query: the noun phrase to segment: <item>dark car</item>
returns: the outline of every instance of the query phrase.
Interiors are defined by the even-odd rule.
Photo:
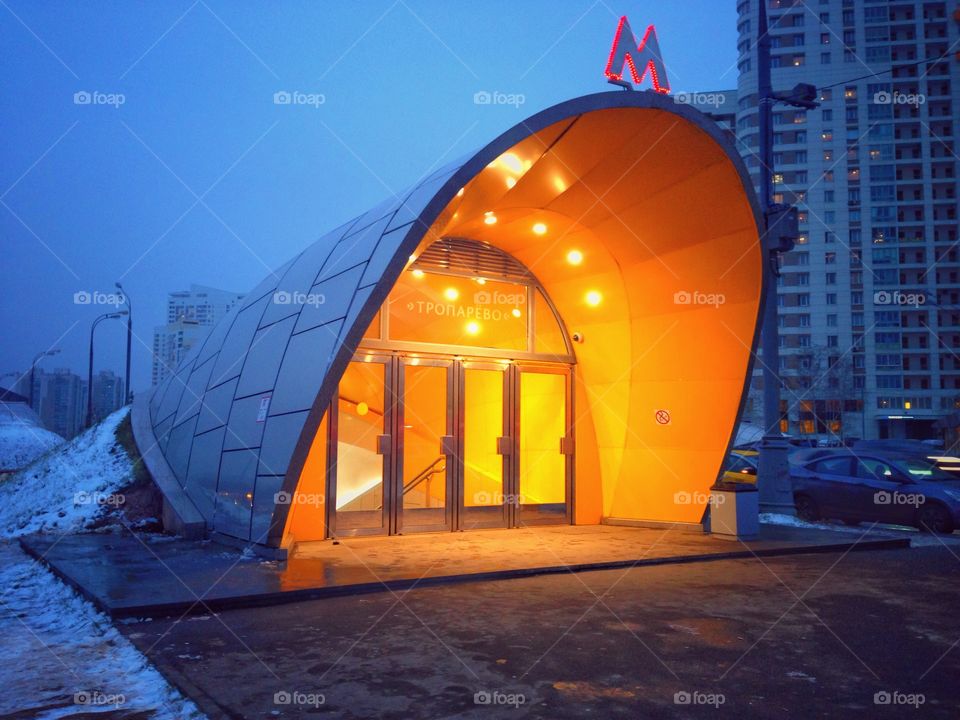
[[[857,453],[835,451],[790,467],[797,515],[803,520],[837,519],[849,524],[872,522],[908,525],[936,533],[949,534],[960,525],[960,481],[925,460],[908,455]]]

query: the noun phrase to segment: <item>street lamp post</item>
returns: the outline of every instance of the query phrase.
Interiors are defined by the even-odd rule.
[[[101,321],[109,319],[116,319],[128,314],[127,310],[111,313],[106,313],[97,317],[93,322],[91,326],[89,348],[88,383],[87,411],[86,416],[85,427],[90,427],[93,423],[93,410],[92,406],[93,398],[93,390],[92,386],[93,378],[94,348],[94,332],[96,327]]]
[[[762,333],[764,422],[765,430],[761,443],[758,472],[761,511],[795,515],[789,474],[788,445],[780,431],[780,399],[779,336],[777,318],[777,286],[779,255],[792,249],[795,238],[798,234],[797,208],[772,203],[773,140],[772,125],[772,107],[779,102],[806,109],[817,107],[815,87],[800,83],[790,93],[775,93],[772,86],[770,58],[771,42],[767,25],[766,0],[760,0],[759,5],[758,44],[758,121],[760,160],[759,174],[760,198],[764,216],[764,250],[766,281]]]
[[[29,405],[31,409],[36,410],[34,403],[34,389],[35,371],[36,365],[40,359],[46,356],[52,356],[59,353],[61,349],[56,348],[39,353],[35,356],[32,362],[29,377]]]
[[[125,386],[125,391],[126,405],[132,402],[133,396],[130,385],[131,381],[131,352],[132,330],[132,304],[129,295],[118,281],[114,284],[122,292],[127,309],[127,326],[126,349]]]

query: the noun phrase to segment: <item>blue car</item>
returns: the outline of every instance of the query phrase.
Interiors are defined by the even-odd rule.
[[[960,525],[960,480],[925,460],[909,455],[862,453],[853,454],[846,450],[823,454],[791,467],[794,499],[797,515],[803,520],[837,519],[853,526],[862,522],[874,522],[913,526],[919,529],[940,534],[949,534]]]

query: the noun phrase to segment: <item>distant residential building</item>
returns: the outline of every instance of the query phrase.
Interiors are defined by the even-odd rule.
[[[37,369],[34,376],[34,409],[47,429],[67,439],[73,438],[83,429],[86,407],[86,381],[68,369],[55,369],[52,373]]]
[[[123,406],[125,396],[123,379],[111,370],[102,370],[93,377],[93,421],[98,422]]]
[[[820,107],[810,111],[778,104],[773,111],[773,199],[799,207],[800,236],[795,250],[784,256],[778,286],[780,365],[784,385],[781,428],[789,433],[821,437],[933,438],[937,419],[956,412],[960,378],[960,251],[958,247],[958,181],[957,138],[960,134],[960,62],[955,55],[960,42],[960,13],[956,2],[929,0],[818,0],[768,0],[773,89],[786,92],[802,81],[818,87]],[[759,169],[757,42],[758,0],[737,0],[739,61],[737,124],[741,153],[755,179]],[[746,414],[755,418],[762,414],[762,380],[759,362]]]
[[[167,304],[167,324],[156,327],[154,332],[152,382],[155,386],[171,374],[194,345],[205,337],[211,328],[244,298],[243,294],[193,284],[190,289],[169,293]]]

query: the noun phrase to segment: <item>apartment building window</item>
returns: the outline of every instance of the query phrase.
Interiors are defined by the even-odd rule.
[[[831,54],[828,52],[822,52],[820,55],[820,64],[831,64]]]
[[[826,325],[829,327],[837,327],[838,323],[838,314],[827,314],[826,317]]]
[[[835,285],[837,282],[837,275],[834,271],[830,273],[826,273],[826,281],[825,281],[827,285]]]
[[[802,293],[797,295],[797,302],[798,306],[803,307],[809,307],[810,303],[810,297],[808,293]]]
[[[837,293],[826,293],[826,305],[837,305]]]
[[[838,347],[838,336],[834,335],[827,335],[827,347],[834,348]]]

